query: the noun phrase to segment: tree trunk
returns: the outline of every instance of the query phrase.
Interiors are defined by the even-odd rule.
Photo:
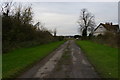
[[[87,28],[85,28],[82,33],[82,36],[85,37],[87,36]]]

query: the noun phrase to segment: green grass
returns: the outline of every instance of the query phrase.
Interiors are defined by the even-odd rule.
[[[2,77],[5,78],[13,78],[15,77],[27,68],[37,61],[42,59],[46,56],[61,44],[65,42],[63,41],[59,42],[55,42],[43,45],[33,47],[29,48],[24,48],[16,50],[6,54],[3,54],[3,63],[2,67],[3,65],[2,71],[3,69],[2,73]]]
[[[95,68],[102,78],[118,78],[118,49],[116,48],[114,48],[100,44],[94,43],[95,42],[85,41],[77,41],[76,43],[80,46],[85,53],[85,54],[93,65],[94,65]]]

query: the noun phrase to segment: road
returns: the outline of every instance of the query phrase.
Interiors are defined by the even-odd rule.
[[[81,51],[80,47],[76,45],[74,40],[70,40],[66,42],[57,49],[54,51],[48,56],[42,60],[40,61],[36,64],[30,69],[23,74],[18,78],[99,78],[99,77],[97,73],[94,68],[87,59],[83,52]]]

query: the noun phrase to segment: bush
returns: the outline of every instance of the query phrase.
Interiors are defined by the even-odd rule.
[[[112,47],[116,47],[117,49],[118,45],[118,39],[120,35],[119,34],[119,33],[105,32],[105,34],[103,35],[99,35],[96,37],[95,37],[92,39],[91,40],[95,42],[108,45]]]
[[[8,10],[11,8],[4,7],[3,10],[3,11],[7,10],[9,11],[3,12],[2,17],[2,32],[3,30],[2,40],[3,44],[2,45],[2,49],[3,53],[4,53],[8,52],[17,48],[36,45],[41,44],[49,43],[50,42],[55,41],[54,38],[50,32],[51,31],[49,31],[43,27],[43,25],[34,26],[32,22],[33,21],[32,17],[33,19],[33,14],[31,6],[25,7],[27,8],[21,8],[23,7],[18,5],[17,7],[12,6],[14,7],[12,9],[16,8],[14,9],[16,10],[12,10],[14,14],[9,14],[11,10]],[[8,3],[6,4],[8,5],[4,5],[9,7],[12,5]],[[38,28],[41,27],[42,27],[42,29]]]

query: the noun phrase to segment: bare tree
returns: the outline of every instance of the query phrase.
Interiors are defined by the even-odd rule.
[[[87,35],[87,31],[91,32],[91,34],[95,25],[94,16],[95,15],[93,15],[86,9],[82,9],[81,12],[78,22],[78,23],[80,27],[80,31],[82,31],[82,36],[86,37]],[[88,29],[89,26],[89,31]]]
[[[11,9],[14,4],[12,1],[10,2],[5,2],[2,4],[1,2],[1,11],[4,16],[9,16],[9,14],[11,11]]]

